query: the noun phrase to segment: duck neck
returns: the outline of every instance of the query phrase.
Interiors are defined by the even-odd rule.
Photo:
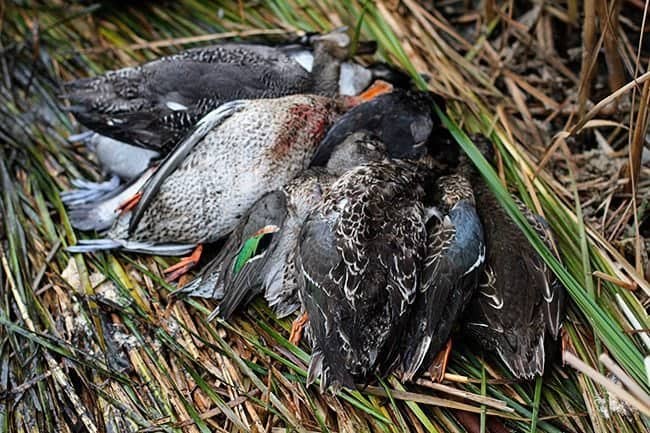
[[[343,60],[334,56],[323,46],[317,46],[314,52],[314,59],[312,69],[312,78],[314,82],[314,92],[318,94],[329,96],[334,96],[338,94],[339,85],[340,67]]]

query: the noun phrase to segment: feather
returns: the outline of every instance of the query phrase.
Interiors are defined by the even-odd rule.
[[[72,190],[67,197],[68,203],[68,213],[72,226],[78,230],[89,231],[101,231],[109,229],[114,223],[119,215],[118,208],[122,204],[135,195],[146,182],[153,173],[153,169],[150,169],[141,176],[130,183],[125,185],[116,187],[113,191],[102,194],[97,193],[96,200],[91,200],[90,193],[85,193],[79,190]],[[74,185],[79,185],[83,187],[87,187],[91,185],[85,181],[80,180]],[[65,191],[62,195],[66,195]]]
[[[236,100],[224,104],[209,113],[199,121],[193,132],[175,148],[173,152],[167,156],[160,166],[146,184],[142,190],[142,195],[137,205],[132,214],[129,226],[129,233],[132,233],[137,225],[148,206],[155,196],[164,180],[180,165],[197,143],[203,139],[208,132],[217,127],[226,119],[235,113],[244,109],[246,102]]]
[[[454,197],[450,202],[441,203],[442,218],[428,230],[427,250],[421,277],[421,288],[411,316],[411,320],[404,343],[402,362],[405,380],[413,380],[429,368],[432,360],[442,348],[450,336],[453,325],[462,313],[477,286],[479,278],[482,274],[485,257],[485,248],[482,225],[473,204],[473,196],[467,180],[457,175],[440,178],[436,183],[442,197]]]
[[[84,253],[118,249],[130,252],[167,256],[177,256],[190,253],[196,246],[184,244],[154,244],[142,242],[108,239],[94,239],[92,240],[80,240],[76,245],[65,248],[67,252],[74,253]]]
[[[83,179],[75,179],[70,182],[76,188],[65,191],[60,194],[61,199],[64,204],[70,207],[77,207],[86,204],[103,200],[111,193],[117,190],[120,185],[120,180],[116,175],[107,181],[103,182],[94,182]]]

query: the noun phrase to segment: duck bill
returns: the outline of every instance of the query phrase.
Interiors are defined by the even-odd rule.
[[[393,91],[393,86],[389,83],[385,81],[381,80],[377,80],[367,89],[359,95],[357,97],[360,103],[369,101],[383,94],[389,93]]]

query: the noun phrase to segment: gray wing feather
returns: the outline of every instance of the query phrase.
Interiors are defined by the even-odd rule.
[[[155,196],[164,180],[182,163],[192,150],[196,144],[202,140],[206,134],[236,112],[242,110],[246,105],[246,101],[231,101],[220,106],[201,119],[192,133],[176,147],[174,151],[166,157],[164,161],[144,187],[142,191],[142,196],[137,206],[134,210],[129,225],[129,234],[133,233],[148,206]]]

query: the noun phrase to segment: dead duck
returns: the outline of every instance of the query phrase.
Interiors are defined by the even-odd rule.
[[[96,203],[86,204],[71,209],[70,215],[73,226],[82,230],[104,230],[110,228],[104,239],[80,241],[78,245],[68,248],[72,252],[87,252],[105,249],[120,248],[131,251],[157,254],[178,255],[189,251],[198,244],[216,241],[231,231],[254,203],[265,194],[282,187],[307,166],[316,147],[333,121],[352,105],[357,104],[361,99],[347,97],[333,98],[311,95],[294,95],[281,98],[228,102],[202,118],[194,130],[156,170],[150,170],[122,191]],[[194,263],[197,257],[193,255],[188,262],[180,265],[181,270]]]
[[[292,258],[299,230],[309,210],[318,200],[334,179],[355,166],[385,157],[419,159],[430,153],[436,156],[438,172],[442,172],[442,164],[453,165],[458,147],[437,146],[436,130],[437,118],[433,111],[434,96],[426,92],[398,90],[381,95],[350,110],[334,123],[317,149],[311,166],[324,166],[325,172],[311,170],[306,172],[281,191],[271,193],[254,206],[230,237],[227,244],[218,255],[182,293],[221,300],[217,313],[225,319],[241,304],[260,291],[264,293],[267,300],[281,317],[292,313],[298,305]],[[271,234],[276,240],[266,249],[234,274],[240,251],[249,238],[258,236],[265,227],[276,227],[278,231]],[[278,277],[280,272],[286,281],[283,285]]]
[[[320,379],[322,389],[354,386],[355,381],[365,382],[373,374],[386,375],[401,359],[408,379],[413,379],[427,368],[449,337],[453,326],[475,287],[485,253],[480,222],[474,208],[472,192],[467,180],[459,175],[437,177],[431,163],[426,157],[422,161],[390,160],[369,163],[350,170],[336,181],[307,219],[302,229],[295,264],[302,277],[299,281],[301,298],[313,347],[308,382]],[[436,191],[433,199],[426,191]]]
[[[240,43],[226,43],[188,50],[141,65],[108,72],[103,75],[75,80],[64,84],[64,96],[71,102],[69,109],[84,126],[100,134],[125,143],[154,150],[165,156],[203,116],[225,102],[238,99],[274,98],[287,95],[307,93],[334,96],[338,94],[342,63],[349,55],[349,37],[340,30],[323,35],[310,35],[307,42],[314,50],[306,50],[304,46],[274,46]],[[359,85],[345,85],[352,89],[341,94],[358,94],[376,80],[371,70],[360,67],[351,69],[366,72]],[[304,52],[309,53],[308,69],[297,60],[305,57]],[[396,72],[385,74],[385,68],[379,68],[379,75],[396,76]]]
[[[225,319],[229,318],[240,305],[244,305],[262,292],[270,305],[279,317],[284,317],[294,312],[299,306],[297,291],[296,274],[293,261],[295,246],[301,225],[311,208],[318,202],[335,178],[323,168],[313,168],[303,172],[281,189],[269,193],[256,202],[231,234],[215,258],[203,268],[197,277],[185,287],[174,293],[216,299],[220,301],[218,306],[209,317],[209,321],[217,315]],[[254,250],[242,260],[252,242]]]
[[[375,373],[384,375],[394,367],[398,359],[400,344],[411,309],[419,288],[419,268],[425,254],[426,229],[425,212],[422,201],[425,195],[423,173],[411,162],[383,160],[359,166],[347,172],[337,180],[310,214],[302,227],[296,255],[296,266],[299,273],[299,293],[309,324],[309,333],[313,347],[308,376],[309,384],[320,378],[321,390],[344,387],[354,388],[357,381],[365,381]]]
[[[484,227],[487,249],[486,268],[477,292],[471,301],[464,322],[465,331],[478,343],[489,351],[495,352],[516,378],[531,379],[537,375],[542,375],[545,368],[546,348],[560,337],[566,293],[564,287],[529,243],[525,236],[504,210],[477,172],[473,171],[470,175],[480,217]],[[519,209],[550,249],[554,250],[552,235],[548,226],[542,218],[532,212],[521,202],[517,201]],[[486,138],[477,136],[473,140],[488,160],[492,163],[492,145]]]
[[[459,174],[440,177],[436,182],[433,215],[427,223],[427,234],[426,255],[422,268],[421,282],[404,341],[401,361],[404,380],[414,380],[430,369],[433,378],[441,379],[444,373],[451,346],[450,340],[442,354],[442,359],[438,362],[433,362],[434,358],[441,350],[449,339],[456,322],[463,312],[474,292],[482,275],[486,252],[482,225],[478,215],[471,185],[465,177]]]

